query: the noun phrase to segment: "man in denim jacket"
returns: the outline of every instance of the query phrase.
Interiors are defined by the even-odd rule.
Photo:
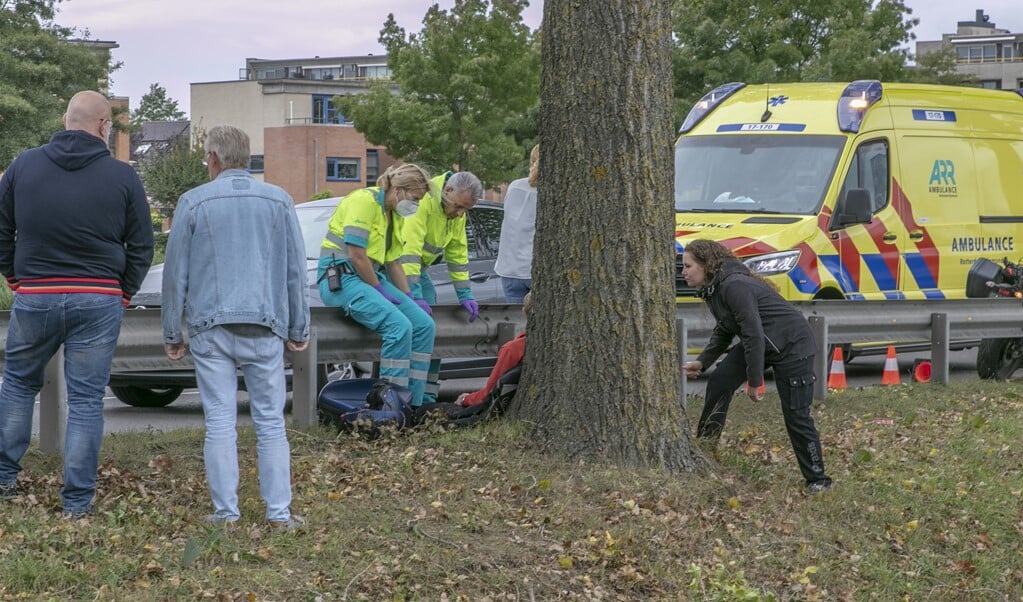
[[[185,352],[181,321],[184,313],[206,424],[204,455],[209,486],[215,510],[209,521],[228,525],[240,519],[237,495],[239,476],[236,441],[237,389],[236,368],[242,368],[257,436],[258,469],[261,495],[266,505],[266,518],[274,529],[292,529],[303,521],[291,513],[290,454],[283,413],[286,395],[283,348],[298,352],[308,347],[309,317],[304,246],[292,198],[279,187],[257,181],[245,169],[249,160],[249,138],[241,129],[220,125],[208,131],[204,149],[211,181],[180,196],[168,240],[163,279],[163,325],[166,353],[171,360],[181,359]]]

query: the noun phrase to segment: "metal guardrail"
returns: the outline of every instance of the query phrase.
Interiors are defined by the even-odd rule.
[[[810,320],[819,349],[826,350],[829,345],[881,341],[930,341],[932,353],[932,380],[947,384],[949,343],[953,340],[1023,337],[1023,310],[1019,302],[1003,299],[970,299],[966,300],[817,301],[794,303]],[[293,369],[293,422],[300,427],[316,423],[317,364],[378,359],[380,338],[332,308],[312,308],[312,339],[309,349],[290,358]],[[435,306],[434,317],[437,327],[434,354],[440,357],[495,356],[501,343],[511,338],[516,331],[526,323],[518,305],[492,305],[480,307],[480,319],[470,324],[460,306]],[[159,309],[144,309],[127,311],[112,366],[114,372],[190,367],[189,361],[171,362],[164,354]],[[40,448],[59,452],[64,429],[65,397],[61,360],[58,353],[48,370],[40,402]],[[715,320],[703,303],[679,303],[677,310],[679,346],[685,359],[685,350],[704,346],[713,328]],[[817,355],[817,398],[825,398],[829,357],[823,351]],[[10,312],[0,312],[0,332],[5,338]],[[682,378],[681,397],[686,399],[686,383]]]

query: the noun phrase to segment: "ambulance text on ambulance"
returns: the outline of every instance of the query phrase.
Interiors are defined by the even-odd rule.
[[[951,249],[954,252],[981,252],[1004,251],[1014,251],[1014,240],[1012,236],[1006,237],[965,237],[953,238]]]

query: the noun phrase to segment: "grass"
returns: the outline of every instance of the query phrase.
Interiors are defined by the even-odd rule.
[[[192,431],[110,435],[104,442],[97,515],[75,524],[58,519],[59,459],[30,450],[19,482],[23,495],[0,507],[0,599],[7,600],[615,600],[1023,600],[1023,502],[1021,498],[1023,407],[1017,383],[957,382],[950,385],[909,385],[840,391],[814,410],[835,488],[826,494],[806,498],[772,392],[761,405],[737,400],[716,453],[717,473],[707,478],[566,462],[536,452],[525,430],[506,419],[463,431],[428,430],[367,440],[324,429],[292,433],[294,510],[308,519],[306,531],[278,535],[263,527],[252,431],[241,431],[243,522],[231,532],[205,526],[201,518],[211,511],[203,475],[201,433]],[[693,399],[688,413],[695,418],[702,402]]]

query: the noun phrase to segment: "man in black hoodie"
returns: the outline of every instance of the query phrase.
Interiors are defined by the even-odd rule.
[[[139,177],[130,166],[113,158],[105,144],[113,125],[109,101],[98,92],[84,91],[73,96],[63,118],[65,130],[54,134],[48,144],[26,151],[13,160],[0,181],[0,270],[15,295],[6,342],[6,353],[0,397],[0,498],[11,499],[17,495],[16,478],[30,440],[35,398],[42,386],[45,367],[60,346],[64,345],[67,411],[62,498],[64,516],[75,520],[91,513],[103,427],[103,398],[125,307],[142,282],[153,256],[153,236],[148,203]]]
[[[785,425],[809,494],[827,491],[833,482],[825,473],[820,439],[810,413],[814,380],[813,361],[817,350],[810,327],[804,315],[789,303],[766,281],[754,275],[720,243],[704,239],[691,241],[686,247],[683,256],[683,276],[689,285],[696,287],[717,321],[707,345],[697,359],[686,363],[683,367],[687,377],[696,378],[723,354],[724,358],[716,367],[707,384],[704,408],[698,423],[697,437],[716,441],[722,430],[732,396],[745,380],[748,384],[747,394],[754,402],[763,400],[764,369],[769,366],[773,367]],[[737,336],[740,343],[731,346]]]

